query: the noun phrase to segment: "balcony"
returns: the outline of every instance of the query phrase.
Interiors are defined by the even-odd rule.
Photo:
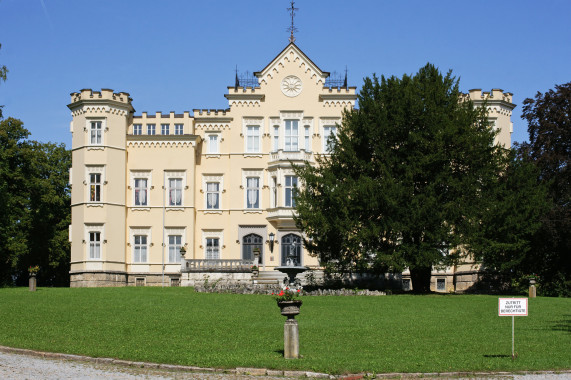
[[[185,259],[182,268],[182,273],[193,272],[244,272],[242,273],[249,272],[254,264],[254,260],[240,260],[218,259]]]
[[[281,149],[275,152],[271,152],[270,155],[269,165],[275,164],[281,162],[295,161],[299,162],[308,161],[312,162],[312,153],[306,151],[302,149],[297,151],[285,151]]]
[[[276,225],[277,228],[295,228],[295,223],[293,217],[295,213],[295,209],[287,207],[278,207],[274,208],[268,209],[268,215],[266,219],[270,222]]]

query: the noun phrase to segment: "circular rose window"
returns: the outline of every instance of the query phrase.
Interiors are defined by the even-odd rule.
[[[290,97],[294,97],[300,94],[302,90],[302,83],[300,79],[295,76],[291,75],[286,77],[282,80],[281,87],[282,91],[286,96]]]

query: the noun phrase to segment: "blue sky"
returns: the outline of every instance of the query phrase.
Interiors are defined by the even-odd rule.
[[[0,104],[4,105],[4,115],[20,118],[35,140],[71,144],[69,101],[69,93],[85,88],[109,88],[130,93],[137,114],[174,111],[178,113],[195,109],[226,109],[228,103],[223,96],[233,83],[236,64],[240,71],[258,71],[271,61],[288,43],[289,0],[240,0],[181,1],[169,0],[0,0],[0,64],[9,67],[8,80],[0,85]],[[350,85],[361,86],[363,78],[375,74],[388,76],[414,73],[427,62],[433,63],[445,72],[450,69],[459,77],[462,91],[478,88],[488,91],[495,87],[514,93],[514,141],[527,140],[527,124],[520,118],[523,99],[571,80],[571,1],[465,1],[297,0],[296,43],[322,70],[342,73],[347,65]]]

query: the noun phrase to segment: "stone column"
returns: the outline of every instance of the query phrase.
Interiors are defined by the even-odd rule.
[[[36,277],[35,275],[31,275],[29,278],[29,291],[36,291]]]
[[[299,359],[299,335],[298,322],[293,317],[287,319],[284,325],[284,359]]]
[[[536,290],[535,283],[536,283],[535,279],[530,279],[529,294],[529,298],[536,298]]]

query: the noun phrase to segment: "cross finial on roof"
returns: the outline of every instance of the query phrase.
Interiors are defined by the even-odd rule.
[[[289,39],[290,43],[294,43],[295,41],[294,33],[298,31],[296,27],[294,25],[294,20],[295,12],[299,9],[294,7],[294,0],[291,0],[291,7],[286,9],[290,12],[291,18],[291,26],[287,29],[290,33],[290,37]]]

